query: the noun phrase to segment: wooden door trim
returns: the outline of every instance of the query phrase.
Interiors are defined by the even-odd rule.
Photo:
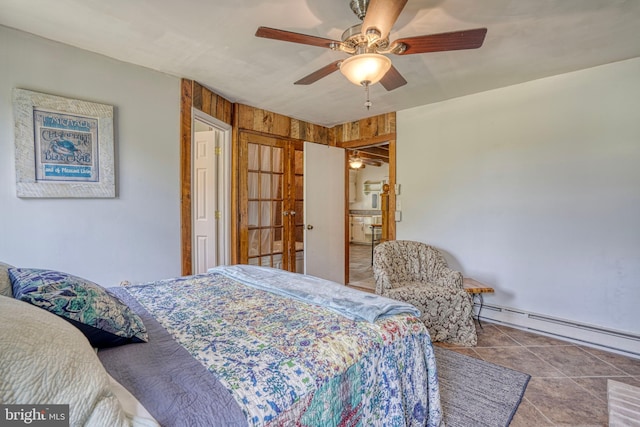
[[[192,116],[193,92],[192,81],[184,79],[181,82],[180,129],[180,197],[181,225],[181,274],[184,276],[192,273],[192,209],[191,180],[192,167],[191,163],[192,147]]]

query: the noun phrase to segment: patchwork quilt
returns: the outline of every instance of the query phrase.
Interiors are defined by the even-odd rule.
[[[389,301],[335,284],[344,295],[322,291],[317,295],[307,289],[294,295],[277,289],[279,281],[285,289],[304,277],[291,273],[266,271],[280,276],[281,280],[250,280],[264,273],[264,269],[241,271],[222,268],[204,274],[127,287],[126,291],[194,358],[228,390],[251,426],[297,425],[304,426],[440,426],[442,415],[434,353],[427,330],[410,308],[405,312]],[[358,312],[368,303],[381,310],[373,316],[375,321],[365,320]],[[365,298],[361,305],[353,303],[354,298]],[[368,317],[372,309],[364,307]]]

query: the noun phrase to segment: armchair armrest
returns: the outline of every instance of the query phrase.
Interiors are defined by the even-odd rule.
[[[461,272],[453,270],[447,267],[442,267],[435,276],[432,280],[435,284],[442,286],[453,287],[463,289],[463,276]]]

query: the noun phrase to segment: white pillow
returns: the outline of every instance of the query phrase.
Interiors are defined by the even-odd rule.
[[[14,267],[10,265],[0,262],[0,294],[8,297],[12,297],[13,295],[11,282],[8,273],[8,269]]]
[[[70,404],[70,426],[128,426],[132,424],[111,390],[108,375],[85,336],[71,324],[47,311],[16,299],[0,296],[0,404]]]

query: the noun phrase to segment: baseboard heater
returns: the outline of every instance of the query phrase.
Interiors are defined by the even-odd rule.
[[[518,328],[528,330],[583,345],[600,348],[607,351],[611,351],[635,358],[640,358],[640,335],[627,332],[614,330],[601,327],[524,311],[485,303],[482,307],[481,319],[499,323]],[[479,304],[475,304],[476,308],[476,314]]]

